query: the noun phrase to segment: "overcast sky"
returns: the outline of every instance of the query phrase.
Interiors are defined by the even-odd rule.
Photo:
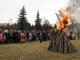
[[[26,16],[28,21],[32,24],[34,24],[34,22],[36,18],[37,11],[38,9],[40,13],[40,17],[42,18],[43,21],[45,15],[45,19],[48,19],[52,25],[53,24],[56,22],[57,18],[55,14],[56,13],[61,9],[67,6],[69,0],[0,0],[0,23],[9,23],[10,21],[10,19],[12,19],[12,23],[17,22],[17,19],[21,9],[23,6],[24,5],[26,9],[27,15],[28,16]]]

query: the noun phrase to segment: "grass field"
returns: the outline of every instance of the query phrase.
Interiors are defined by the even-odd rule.
[[[24,43],[10,44],[0,45],[0,60],[80,60],[80,41],[78,40],[74,40],[72,41],[71,41],[75,46],[77,48],[77,52],[76,53],[68,54],[53,53],[52,52],[47,50],[47,49],[49,45],[49,41],[45,41],[42,43],[41,43],[38,41],[28,43],[30,42],[26,43]]]

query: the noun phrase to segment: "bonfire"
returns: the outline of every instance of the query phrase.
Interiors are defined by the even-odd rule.
[[[71,24],[70,13],[67,7],[65,10],[60,11],[62,17],[59,19],[59,22],[57,26],[56,30],[53,31],[51,38],[51,40],[48,50],[55,52],[62,53],[72,53],[78,51],[76,49],[72,44],[69,39],[67,35],[67,30],[68,28],[67,27]]]

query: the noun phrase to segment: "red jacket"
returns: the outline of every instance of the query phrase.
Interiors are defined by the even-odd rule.
[[[3,41],[4,38],[2,34],[0,34],[0,41]]]

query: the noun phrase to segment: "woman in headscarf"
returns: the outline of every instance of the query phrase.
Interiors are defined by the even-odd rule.
[[[23,31],[21,31],[20,36],[20,42],[22,43],[26,41],[26,33]]]

